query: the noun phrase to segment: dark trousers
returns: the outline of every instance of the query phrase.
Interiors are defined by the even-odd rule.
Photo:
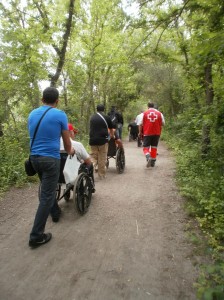
[[[157,147],[159,142],[160,136],[158,135],[151,135],[149,136],[144,136],[143,141],[143,152],[146,156],[146,154],[150,154],[151,158],[154,160],[156,160],[157,152]]]
[[[94,188],[94,173],[93,164],[89,165],[88,165],[84,163],[82,163],[79,168],[79,174],[83,172],[86,172],[84,173],[88,174],[92,181],[93,186]]]
[[[123,125],[120,123],[118,123],[117,126],[117,134],[119,139],[122,139],[122,133]]]
[[[59,176],[60,168],[60,159],[49,157],[35,156],[31,156],[31,161],[35,170],[37,171],[40,180],[39,199],[39,203],[37,211],[35,217],[33,227],[30,234],[30,240],[36,240],[42,237],[49,214],[53,216],[57,215],[59,209],[58,204],[56,200],[56,190]]]

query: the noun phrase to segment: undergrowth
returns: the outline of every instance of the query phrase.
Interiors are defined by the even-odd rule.
[[[38,182],[38,177],[37,175],[30,177],[27,176],[25,172],[24,165],[25,160],[29,157],[29,139],[26,131],[21,130],[21,131],[16,133],[16,135],[9,131],[9,132],[6,131],[4,135],[0,139],[0,154],[1,152],[0,161],[0,197],[12,186],[20,187],[24,186],[27,182]],[[76,140],[82,142],[89,152],[88,139],[88,135],[81,134],[77,136]]]
[[[163,134],[163,138],[172,150],[175,156],[177,165],[177,171],[176,178],[181,194],[186,198],[186,210],[191,217],[198,221],[202,234],[206,237],[210,251],[209,250],[210,263],[205,265],[200,266],[200,274],[198,281],[195,285],[197,289],[199,299],[208,300],[224,300],[224,178],[222,157],[212,157],[206,158],[201,155],[200,150],[200,145],[195,142],[191,143],[177,135],[171,135],[168,131]]]
[[[5,135],[0,138],[0,154],[1,152],[0,161],[0,197],[12,186],[22,187],[25,183],[29,182],[33,182],[37,181],[37,176],[31,177],[28,178],[25,172],[24,167],[24,162],[26,158],[28,158],[29,153],[29,149],[25,146],[24,137],[23,139],[18,133],[16,137]],[[27,146],[29,143],[27,140]]]

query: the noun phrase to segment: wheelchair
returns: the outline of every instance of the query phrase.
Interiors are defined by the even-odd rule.
[[[136,141],[137,140],[139,131],[138,126],[135,122],[131,122],[131,124],[130,122],[128,126],[129,138],[129,142],[134,141]]]
[[[76,178],[74,184],[66,184],[65,179],[63,173],[63,171],[68,154],[66,153],[60,153],[61,157],[60,172],[59,180],[57,185],[56,196],[57,201],[60,201],[63,197],[66,202],[68,202],[69,201],[71,196],[71,192],[73,192],[73,201],[75,208],[80,215],[84,215],[87,212],[91,202],[92,198],[92,193],[95,192],[92,178],[89,175],[89,171],[85,164],[80,164],[77,177]]]
[[[118,147],[115,141],[115,139],[111,138],[108,143],[108,149],[106,165],[107,169],[109,166],[109,161],[111,158],[115,159],[116,169],[118,173],[118,174],[122,174],[124,172],[125,166],[125,155],[123,147]]]
[[[142,147],[143,143],[143,141],[138,135],[137,140],[137,145],[138,147]]]
[[[138,133],[134,132],[134,133],[130,131],[129,134],[129,142],[133,141],[137,141],[138,137]]]

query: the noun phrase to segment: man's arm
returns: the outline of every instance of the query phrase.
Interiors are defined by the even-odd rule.
[[[110,118],[107,116],[105,116],[106,122],[107,120],[108,127],[108,131],[110,135],[111,138],[114,138],[114,129],[116,129],[112,127],[114,127],[112,122]]]
[[[110,138],[115,138],[114,131],[116,129],[110,128],[112,129],[109,129]]]
[[[139,120],[137,124],[139,129],[139,134],[138,134],[141,139],[143,135],[143,115],[141,119],[142,120]]]
[[[120,114],[120,122],[123,126],[124,121],[123,123],[123,117],[122,113],[118,113]]]
[[[142,137],[142,127],[143,127],[141,123],[138,127],[139,129],[139,135],[138,133],[139,137]]]
[[[163,127],[165,124],[165,119],[163,114],[161,112],[162,122]]]
[[[72,145],[73,147],[76,151],[76,153],[77,157],[84,161],[85,164],[90,165],[92,164],[92,162],[89,154],[82,143],[74,141],[72,141]]]
[[[69,131],[67,130],[63,130],[62,133],[62,138],[64,146],[65,151],[70,155],[74,155],[75,153],[75,152],[74,148],[73,148],[71,143]]]
[[[91,159],[89,158],[88,158],[84,160],[84,163],[88,165],[91,165],[92,163]]]

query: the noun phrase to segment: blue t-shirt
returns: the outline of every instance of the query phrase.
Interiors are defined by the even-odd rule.
[[[31,155],[48,156],[60,159],[60,139],[62,130],[68,130],[68,122],[67,115],[62,111],[56,108],[51,108],[45,115],[41,121],[31,150]],[[38,122],[43,114],[50,106],[45,105],[33,110],[30,114],[28,120],[28,127],[30,138],[30,145],[31,145],[36,126],[37,126]]]

